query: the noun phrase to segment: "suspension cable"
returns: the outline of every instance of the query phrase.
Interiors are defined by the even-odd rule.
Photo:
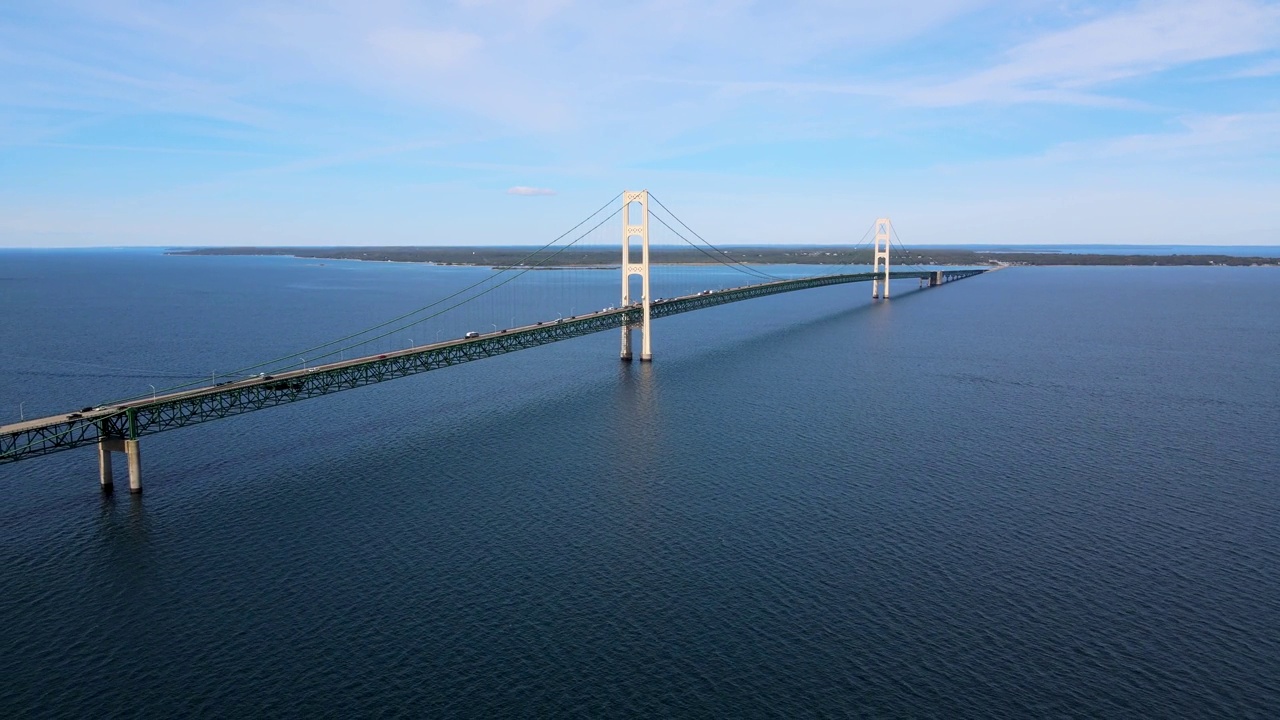
[[[892,237],[896,239],[895,243],[903,257],[905,258],[909,257],[908,252],[901,240],[896,227],[891,223],[890,225]],[[907,262],[902,262],[901,264],[920,272],[924,272],[923,268]]]
[[[850,256],[849,261],[835,269],[834,271],[827,273],[823,276],[839,275],[845,269],[854,264],[855,257],[856,253],[867,240],[876,226],[874,220],[868,227],[867,231],[863,235],[861,239],[849,250]]]
[[[496,273],[429,304],[383,322],[348,335],[306,349],[223,373],[227,375],[243,374],[324,349],[380,329],[426,311],[472,290],[491,280],[498,275],[519,266],[523,266],[527,260],[546,250],[588,222],[616,201],[622,194],[618,193],[598,209],[568,230],[549,242],[523,257],[518,261],[501,269]],[[198,385],[200,380],[163,388],[168,392]],[[364,341],[370,342],[387,336],[384,334]],[[335,350],[320,357],[326,357],[337,351]],[[560,253],[558,251],[547,259]],[[437,317],[438,313],[429,317]]]
[[[650,192],[650,197],[677,222],[708,247],[719,253],[732,262],[745,268],[749,271],[762,277],[777,280],[782,279],[760,271],[734,258],[726,252],[707,241],[662,203],[660,199]],[[674,233],[687,243],[694,244],[672,228]]]
[[[742,273],[751,275],[759,279],[776,280],[780,278],[772,276],[740,263],[737,265],[743,265],[746,269],[741,268],[713,255],[697,245],[690,241],[673,228],[656,213],[652,215],[660,223],[678,237],[710,259],[716,262],[723,264],[732,269]]]
[[[619,208],[571,242],[535,264],[527,266],[500,282],[474,295],[425,317],[408,324],[392,329],[380,335],[369,338],[360,342],[340,349],[345,350],[357,347],[361,344],[378,340],[387,337],[435,318],[486,295],[507,284],[514,281],[525,274],[542,266],[573,246],[605,223],[611,220],[621,212]],[[320,357],[328,357],[340,350],[334,350]],[[449,297],[455,297],[457,293]]]

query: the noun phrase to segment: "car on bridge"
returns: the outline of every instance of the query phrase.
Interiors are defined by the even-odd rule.
[[[465,339],[477,338],[481,335],[476,331],[472,331],[465,333],[464,338]]]

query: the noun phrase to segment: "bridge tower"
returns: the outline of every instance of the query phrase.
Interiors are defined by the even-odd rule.
[[[889,261],[889,250],[891,223],[889,218],[878,218],[876,223],[873,277],[872,279],[873,299],[880,298],[879,286],[880,282],[874,275],[880,272],[881,262],[883,261],[884,274],[883,281],[883,297],[888,300],[889,296],[890,266]]]
[[[642,295],[640,302],[642,309],[642,320],[638,323],[628,323],[622,327],[621,360],[632,361],[632,329],[639,329],[643,337],[640,357],[641,362],[651,361],[650,329],[651,325],[650,310],[650,257],[648,195],[647,190],[623,192],[622,281],[621,305],[624,309],[632,303],[630,295],[630,277],[638,274],[642,279]],[[633,263],[631,255],[630,244],[633,237],[639,238],[642,246],[641,263]],[[632,204],[639,205],[639,218],[631,218]]]

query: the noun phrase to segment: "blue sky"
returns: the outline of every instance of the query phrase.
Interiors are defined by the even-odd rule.
[[[0,246],[264,244],[476,244],[545,242],[624,189],[649,188],[712,243],[833,243],[857,241],[875,216],[889,214],[906,243],[1029,243],[1280,244],[1280,3],[1255,0],[1118,2],[937,0],[748,2],[737,0],[636,0],[624,3],[562,0],[356,0],[179,2],[144,0],[9,0],[0,7]]]

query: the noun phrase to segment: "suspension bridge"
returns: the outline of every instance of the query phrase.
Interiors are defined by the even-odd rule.
[[[899,243],[889,218],[878,218],[849,255],[854,260],[861,244],[871,238],[869,270],[852,272],[852,262],[824,274],[781,278],[739,259],[702,238],[646,191],[621,192],[621,206],[606,215],[619,196],[557,239],[476,282],[412,312],[300,352],[224,373],[225,381],[190,382],[141,395],[90,405],[75,411],[0,426],[0,465],[89,445],[98,447],[100,487],[109,492],[113,486],[113,453],[125,454],[131,493],[142,492],[140,437],[605,331],[621,329],[621,360],[651,361],[654,321],[665,317],[787,292],[870,281],[873,299],[889,299],[890,280],[917,280],[921,287],[933,287],[986,272],[985,268],[945,269],[916,267],[890,270],[891,247],[900,259],[912,257]],[[395,333],[418,327],[503,291],[513,304],[529,289],[516,282],[534,270],[565,269],[566,252],[620,215],[622,228],[622,251],[619,266],[608,269],[592,267],[593,272],[622,270],[620,303],[594,311],[516,324],[513,312],[509,328],[491,322],[492,332],[468,331],[452,339],[358,354]],[[651,217],[672,236],[697,249],[706,261],[734,271],[726,277],[749,281],[743,285],[687,290],[669,297],[655,297],[655,285],[663,285],[650,271],[661,266],[651,242]],[[666,214],[651,214],[651,202]],[[639,353],[633,345],[636,332],[640,334]],[[589,229],[560,244],[585,226]]]

